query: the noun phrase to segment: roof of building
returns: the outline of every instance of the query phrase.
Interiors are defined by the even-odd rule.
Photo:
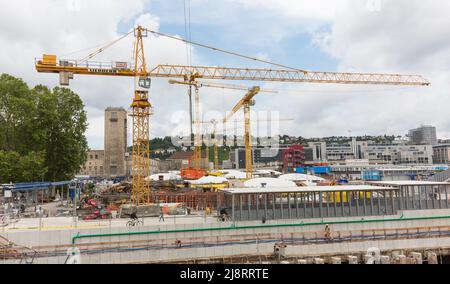
[[[147,181],[149,180],[154,181],[159,181],[161,176],[163,179],[161,180],[165,181],[176,180],[180,180],[181,178],[181,176],[174,173],[160,173],[158,174],[154,174],[144,179]]]
[[[379,185],[398,186],[417,186],[436,185],[450,185],[450,183],[448,182],[443,182],[425,181],[382,181],[378,182],[370,182],[370,184]]]
[[[210,184],[223,184],[227,182],[228,181],[226,178],[222,177],[209,176],[205,176],[197,180],[191,181],[190,182],[190,183],[195,185]]]
[[[282,175],[278,178],[285,180],[292,181],[326,181],[323,178],[311,175],[304,174],[300,174],[294,173],[296,174],[288,174]]]
[[[43,182],[27,183],[7,184],[0,184],[0,188],[4,190],[8,190],[9,189],[13,191],[14,192],[33,191],[47,189],[53,187],[66,185],[71,183],[71,181],[62,181],[60,182]]]
[[[193,158],[194,153],[193,151],[189,151],[187,152],[176,152],[171,155],[168,159],[169,160],[189,160]]]
[[[119,111],[126,112],[126,110],[122,107],[109,107],[104,110],[106,111]]]
[[[237,188],[223,189],[220,191],[230,194],[247,194],[270,193],[293,193],[326,192],[330,192],[353,191],[377,191],[396,190],[395,188],[387,187],[374,186],[364,185],[348,185],[346,186],[321,186],[299,187],[280,187],[258,188]]]
[[[236,170],[220,170],[219,172],[223,173],[224,174],[223,176],[228,179],[245,179],[246,177],[246,173]]]
[[[436,145],[433,145],[433,148],[437,148],[442,147],[446,148],[450,147],[450,144],[440,144]]]
[[[283,173],[273,170],[266,170],[262,169],[260,170],[254,170],[253,174],[256,175],[272,175],[270,174],[276,175],[280,175]]]
[[[294,182],[277,178],[254,178],[256,179],[251,179],[245,182],[243,186],[251,188],[254,187],[263,187],[263,184],[265,184],[265,187],[295,187],[296,185]]]

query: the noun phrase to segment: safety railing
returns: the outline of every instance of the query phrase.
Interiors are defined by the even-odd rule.
[[[94,69],[116,69],[121,70],[119,69],[128,70],[134,70],[134,64],[127,62],[121,62],[113,61],[109,62],[93,61],[86,61],[70,60],[63,59],[56,62],[56,66],[59,67],[74,67]],[[35,64],[37,64],[43,61],[43,59],[41,58],[35,58]]]
[[[146,251],[172,250],[202,248],[209,248],[242,245],[256,245],[282,243],[289,246],[316,245],[334,243],[341,243],[359,241],[370,241],[412,239],[442,238],[450,236],[450,226],[438,226],[434,227],[420,227],[389,229],[378,229],[356,230],[350,231],[346,230],[333,232],[328,236],[323,232],[302,232],[281,234],[277,233],[247,234],[240,234],[228,236],[215,237],[209,237],[205,236],[185,238],[181,239],[175,236],[165,239],[160,240],[152,238],[145,240],[110,241],[81,244],[76,245],[82,255],[88,256],[91,255],[109,253],[121,253]],[[62,245],[58,246],[46,246],[36,247],[33,258],[40,258],[59,257],[67,255],[67,251],[73,246],[70,245]],[[19,259],[24,257],[19,253],[15,253],[16,258]],[[13,258],[14,254],[9,254],[9,259]]]
[[[447,170],[443,172],[438,173],[429,179],[429,181],[441,182],[445,182],[450,180],[450,169]]]

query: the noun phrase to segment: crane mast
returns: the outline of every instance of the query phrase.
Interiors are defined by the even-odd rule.
[[[131,115],[133,128],[132,131],[132,139],[133,143],[132,148],[132,204],[139,205],[151,203],[151,192],[149,183],[145,180],[150,174],[150,123],[149,118],[151,114],[151,106],[149,99],[150,78],[139,75],[147,73],[147,68],[143,40],[145,36],[143,28],[140,26],[135,29],[135,36],[134,55],[135,89],[133,101],[131,105],[132,113]]]
[[[250,114],[250,107],[256,103],[253,99],[261,90],[257,85],[249,90],[247,94],[240,100],[232,110],[232,111],[223,121],[224,124],[237,112],[242,108],[244,111],[244,135],[245,153],[246,175],[246,179],[251,179],[253,175],[253,168],[252,145],[251,137]]]

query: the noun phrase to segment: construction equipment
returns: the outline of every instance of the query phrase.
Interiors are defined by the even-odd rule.
[[[209,124],[213,126],[212,139],[212,141],[214,149],[214,170],[218,170],[219,168],[218,155],[218,150],[217,129],[217,125],[219,124],[223,124],[223,122],[220,122],[215,119],[210,120],[212,121],[202,121],[199,123],[205,124]],[[259,120],[259,119],[255,121],[258,122],[271,122],[275,121],[279,122],[286,121],[293,121],[293,119],[284,119],[270,120],[272,119],[266,120]],[[206,153],[207,159],[209,156],[209,143],[207,143]],[[236,126],[235,128],[225,129],[223,130],[225,131],[231,130],[235,130],[239,129]],[[234,122],[245,122],[244,120],[242,121],[238,120],[234,120]]]
[[[175,78],[181,79],[185,82],[193,82],[197,79],[203,79],[285,82],[310,83],[357,84],[427,86],[431,84],[420,75],[381,74],[366,73],[313,72],[301,70],[219,49],[214,47],[208,46],[158,32],[138,26],[130,32],[85,57],[81,60],[58,60],[56,55],[44,55],[42,59],[36,59],[35,64],[36,70],[39,72],[60,74],[60,85],[68,85],[70,80],[74,78],[74,74],[131,77],[135,78],[135,91],[132,105],[133,129],[133,148],[132,169],[133,181],[132,200],[135,205],[150,203],[150,186],[145,181],[145,176],[150,173],[149,118],[151,111],[151,105],[148,99],[148,91],[152,77]],[[227,54],[256,61],[291,70],[217,67],[172,65],[159,65],[149,71],[147,68],[144,51],[143,38],[147,37],[148,33],[154,34]],[[124,62],[106,63],[88,61],[132,33],[135,35],[134,56],[134,65]],[[196,105],[199,100],[199,95],[196,91]],[[199,143],[199,136],[195,142]]]
[[[248,87],[244,86],[227,84],[211,83],[206,83],[197,81],[190,79],[191,80],[179,81],[173,80],[169,80],[169,84],[176,84],[192,86],[195,88],[195,122],[195,142],[194,163],[195,167],[190,169],[189,168],[190,172],[195,172],[196,168],[203,173],[203,169],[201,169],[201,150],[202,146],[200,128],[201,121],[200,120],[200,114],[199,110],[200,106],[199,93],[199,89],[203,87],[214,88],[228,89],[235,90],[248,90]],[[209,148],[207,145],[206,150],[206,159],[209,163]],[[263,90],[259,89],[259,91],[264,92],[278,93],[276,90]],[[215,168],[218,169],[218,160],[215,164]],[[215,151],[218,151],[216,147],[215,146]],[[197,78],[199,76],[194,76]]]
[[[149,101],[149,89],[151,84],[151,80],[148,74],[145,56],[143,38],[147,37],[148,33],[143,27],[139,26],[132,31],[116,40],[99,49],[80,60],[75,61],[63,60],[57,61],[56,55],[44,55],[42,60],[37,60],[36,65],[37,72],[55,73],[59,73],[60,77],[60,84],[65,86],[69,85],[69,80],[74,78],[74,74],[117,76],[135,77],[135,88],[133,101],[131,105],[132,115],[131,113],[133,129],[132,134],[133,138],[132,157],[132,203],[136,205],[147,204],[151,202],[149,183],[145,181],[145,177],[150,174],[149,116],[151,115],[151,105]],[[133,32],[135,37],[133,56],[134,56],[134,65],[126,62],[118,62],[106,64],[89,62],[88,60],[94,57],[107,49]]]
[[[214,152],[214,170],[219,170],[219,153],[218,149],[217,130],[217,126],[220,122],[215,119],[213,119],[209,122],[201,122],[199,123],[204,123],[211,124],[213,127],[212,137],[212,141]],[[206,135],[207,139],[206,143],[206,155],[207,165],[209,162],[209,150],[210,144],[209,137],[210,136]],[[232,128],[234,129],[226,129],[229,130],[237,130],[237,128]]]
[[[256,86],[251,89],[248,92],[235,106],[232,111],[223,121],[224,125],[236,112],[238,112],[242,107],[244,111],[244,118],[245,132],[244,136],[245,152],[246,174],[246,179],[251,179],[253,175],[253,166],[252,151],[252,147],[250,131],[251,131],[250,124],[250,106],[255,105],[255,101],[252,99],[260,92],[261,88]]]

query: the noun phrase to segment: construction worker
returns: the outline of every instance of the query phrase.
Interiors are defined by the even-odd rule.
[[[330,226],[327,224],[325,227],[325,234],[324,234],[326,241],[332,241],[332,234]]]
[[[164,213],[162,208],[160,208],[159,222],[161,222],[162,219],[163,223],[165,221],[164,218]]]

